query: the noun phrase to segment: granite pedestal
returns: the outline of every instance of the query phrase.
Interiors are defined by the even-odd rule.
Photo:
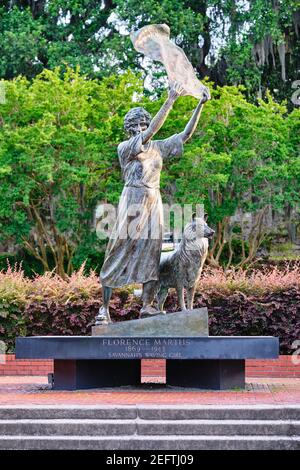
[[[273,337],[219,337],[208,336],[208,315],[206,307],[189,311],[179,312],[138,320],[134,320],[92,327],[92,336],[53,336],[16,338],[16,358],[41,359],[54,359],[54,389],[80,389],[125,386],[138,386],[141,382],[141,359],[157,358],[166,360],[166,385],[181,387],[222,390],[245,386],[245,359],[269,359],[278,357],[279,347],[278,339]]]
[[[245,384],[245,359],[264,359],[277,358],[279,346],[277,338],[267,337],[141,337],[56,336],[36,337],[16,338],[16,358],[39,359],[54,359],[54,389],[83,389],[101,387],[112,387],[124,385],[136,386],[140,384],[140,359],[161,358],[166,359],[167,368],[166,377],[166,384],[171,386],[219,390],[239,387],[243,388]]]

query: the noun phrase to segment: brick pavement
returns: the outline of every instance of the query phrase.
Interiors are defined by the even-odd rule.
[[[0,381],[0,405],[43,405],[47,404],[58,405],[70,404],[79,405],[101,405],[170,404],[192,404],[215,405],[238,404],[244,405],[265,404],[300,404],[300,378],[248,378],[246,390],[220,391],[206,391],[186,390],[167,387],[158,383],[149,384],[145,383],[138,389],[130,387],[124,387],[116,389],[73,391],[55,391],[50,389],[45,376],[16,376],[1,376]],[[158,376],[157,381],[162,380]],[[148,376],[145,380],[150,380]]]

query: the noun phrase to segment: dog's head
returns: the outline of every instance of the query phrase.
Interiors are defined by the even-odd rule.
[[[193,214],[192,219],[192,228],[195,233],[197,238],[206,238],[210,239],[214,236],[215,232],[213,229],[208,226],[207,222],[208,218],[208,214],[206,213],[205,213],[203,218],[200,217],[196,217],[196,214]]]
[[[207,221],[207,214],[204,215],[204,217],[198,217],[194,214],[191,222],[186,225],[184,229],[183,241],[187,249],[192,250],[197,250],[202,249],[204,245],[208,246],[208,242],[204,239],[209,239],[213,237],[215,231],[208,226]]]

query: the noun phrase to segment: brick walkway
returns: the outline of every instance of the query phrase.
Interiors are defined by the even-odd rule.
[[[0,405],[28,405],[32,404],[39,405],[51,404],[57,405],[61,404],[100,405],[109,405],[113,404],[120,405],[151,404],[204,404],[208,405],[239,404],[245,405],[264,404],[300,404],[300,378],[248,378],[246,390],[228,391],[224,392],[214,391],[201,391],[167,388],[160,384],[144,384],[140,389],[125,387],[114,390],[108,389],[104,390],[74,391],[54,391],[50,389],[45,376],[2,376],[0,380]]]

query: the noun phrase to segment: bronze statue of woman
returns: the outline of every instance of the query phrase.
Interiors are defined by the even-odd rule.
[[[171,88],[167,99],[155,117],[151,120],[150,114],[143,108],[139,107],[131,109],[125,117],[124,126],[130,138],[118,145],[118,154],[125,185],[120,198],[117,219],[106,250],[105,259],[100,275],[103,293],[103,303],[96,318],[96,324],[111,321],[109,313],[109,303],[112,293],[112,289],[131,284],[143,284],[141,317],[151,316],[160,313],[152,304],[154,299],[158,275],[162,244],[163,228],[163,210],[160,192],[160,174],[162,169],[163,161],[169,158],[182,155],[183,151],[183,144],[193,135],[199,120],[203,105],[209,98],[209,92],[206,88],[190,120],[182,132],[163,140],[151,140],[163,125],[176,99],[184,92],[181,84],[175,83]]]

